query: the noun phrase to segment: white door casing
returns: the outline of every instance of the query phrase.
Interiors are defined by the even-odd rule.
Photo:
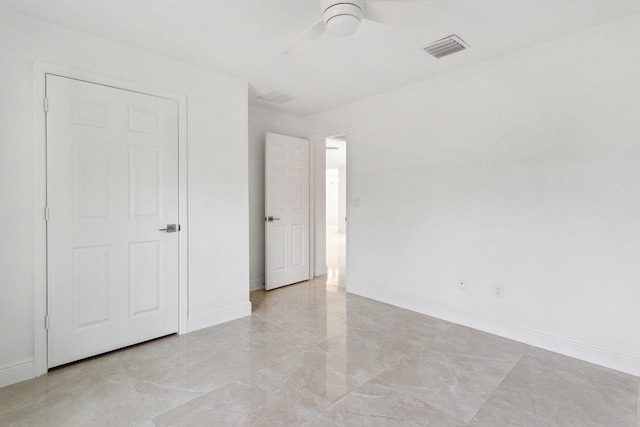
[[[268,290],[310,279],[309,240],[310,235],[309,182],[309,141],[302,139],[267,132],[265,143],[265,263],[266,275],[265,288]]]
[[[178,224],[178,114],[176,101],[53,75],[46,75],[46,93],[49,106],[47,116],[47,203],[49,210],[47,230],[48,296],[48,366],[52,367],[178,331],[178,234],[158,231],[168,224]]]

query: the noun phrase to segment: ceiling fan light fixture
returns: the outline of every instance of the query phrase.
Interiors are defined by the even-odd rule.
[[[326,24],[326,28],[329,33],[335,36],[342,37],[346,37],[355,34],[359,27],[360,20],[355,17],[351,15],[339,15],[330,19]]]
[[[323,1],[324,17],[324,21],[327,31],[334,36],[343,37],[349,36],[353,34],[358,30],[363,13],[364,2],[360,0],[344,1],[338,0]]]

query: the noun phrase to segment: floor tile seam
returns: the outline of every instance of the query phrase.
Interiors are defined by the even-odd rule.
[[[302,423],[308,422],[312,422],[317,419],[321,415],[327,417],[331,417],[332,413],[325,408],[320,408],[320,410],[314,410],[314,408],[310,408],[304,412],[302,416]],[[309,425],[315,426],[315,424],[306,424]],[[321,424],[324,425],[326,424]]]
[[[284,384],[289,380],[295,384],[295,388],[299,391],[304,390],[320,400],[327,400],[323,395],[312,388],[307,386],[304,381],[300,381],[300,379],[296,377],[295,372],[292,372],[287,368],[288,377]],[[325,409],[327,406],[320,406],[316,403],[314,398],[314,405],[320,409]],[[282,390],[279,387],[277,391]]]
[[[214,398],[213,399],[213,394],[226,387],[236,384],[250,389],[252,386],[251,378],[256,374],[254,373],[239,378],[235,378],[228,381],[213,388],[190,400],[179,405],[172,409],[172,411],[184,405],[186,405],[198,399],[207,399],[211,398],[215,401],[219,400]],[[241,400],[247,397],[244,393],[239,396],[237,396],[229,402],[243,401]]]
[[[373,308],[370,310],[374,310],[376,311],[376,315],[369,319],[372,321],[378,320],[389,315],[389,313],[383,310],[377,308]],[[367,307],[365,307],[365,309],[370,309]],[[357,311],[361,309],[359,309],[354,310]]]
[[[514,358],[504,359],[506,358],[485,357],[469,355],[464,354],[460,353],[453,353],[444,351],[440,351],[433,349],[428,349],[429,351],[433,351],[446,354],[446,355],[454,357],[471,361],[486,361],[493,362],[516,363],[519,361],[521,356]],[[420,360],[442,360],[442,358],[434,357],[429,357],[423,358],[421,352],[421,356]]]
[[[287,295],[270,297],[258,303],[252,304],[253,311],[257,311],[260,310],[265,302],[266,300],[266,308],[273,309],[285,308],[288,309],[294,309],[298,310],[308,308],[303,306],[298,308],[297,305],[300,305],[305,302],[309,302],[310,298],[299,298],[302,294],[293,294],[291,295]],[[301,299],[303,301],[293,301],[297,298]]]
[[[8,411],[2,412],[0,412],[0,422],[2,418],[12,417],[10,416],[21,411],[23,412],[27,411],[27,409],[33,406],[34,407],[37,405],[44,403],[45,402],[39,401],[41,402],[34,402],[25,406],[17,407]]]
[[[66,393],[55,395],[42,401],[40,401],[22,408],[11,411],[5,414],[0,414],[0,417],[5,417],[20,411],[25,412],[28,416],[34,411],[29,409],[34,406],[36,410],[41,409],[46,410],[48,418],[50,411],[46,408],[49,408],[50,404],[57,404],[64,403],[64,400],[78,393],[81,389],[90,387],[90,385],[85,387],[80,387]],[[107,410],[101,406],[94,414],[104,414]],[[129,384],[131,387],[131,391],[139,398],[137,391],[133,385],[134,384]],[[77,397],[72,399],[77,402]],[[50,418],[46,419],[50,422]],[[68,416],[68,414],[64,416]]]
[[[192,397],[180,402],[180,403],[174,405],[172,404],[164,406],[162,411],[157,413],[150,411],[151,415],[147,418],[150,419],[155,418],[174,410],[179,407],[187,404],[195,400],[204,396],[210,392],[193,391],[194,393],[198,393],[198,395]]]
[[[502,378],[491,391],[492,392],[487,393],[486,397],[482,403],[471,417],[468,423],[470,423],[476,418],[478,414],[491,398],[494,397],[496,392],[520,362],[523,356],[521,355],[511,368]],[[507,390],[511,389],[507,387]]]
[[[323,309],[323,307],[314,308],[310,305],[305,306],[297,308],[287,307],[272,307],[268,310],[263,311],[286,311],[288,316],[292,315],[301,314],[305,312],[314,310]],[[252,311],[252,314],[257,314],[261,313],[260,308],[257,308]]]
[[[46,387],[45,389],[40,390],[41,396],[33,401],[29,402],[25,402],[24,404],[20,404],[10,409],[9,410],[9,406],[5,411],[0,406],[0,416],[13,412],[17,410],[26,408],[45,401],[49,398],[49,393]],[[15,385],[11,385],[6,388],[14,386]],[[37,379],[27,380],[32,381]],[[20,382],[16,384],[21,384]],[[23,392],[19,394],[24,394]]]
[[[72,396],[82,391],[95,386],[95,384],[91,383],[71,388],[66,391],[61,393],[56,390],[52,392],[46,391],[44,398],[25,406],[20,407],[19,409],[26,409],[32,406],[40,405],[44,405],[50,402],[58,401]],[[121,379],[115,380],[112,378],[99,378],[95,379],[99,382],[105,381],[117,384],[129,385],[137,393],[133,382],[135,379],[130,376],[124,371],[122,376],[126,381]],[[14,412],[13,410],[7,413]],[[4,415],[1,412],[0,415]]]
[[[242,382],[241,381],[246,379],[250,379],[255,376],[265,373],[269,370],[280,365],[284,364],[289,360],[302,357],[303,350],[299,353],[286,353],[276,358],[267,364],[261,365],[259,369],[252,373],[246,376],[240,378],[232,381]],[[288,368],[284,367],[285,370],[290,374]],[[313,346],[308,347],[313,349]]]
[[[350,367],[359,370],[363,371],[367,371],[368,369],[365,363],[361,363],[350,360],[348,358],[344,360],[345,364]],[[388,369],[383,368],[372,375],[367,375],[365,380],[361,381],[358,378],[358,385],[354,388],[359,388],[370,381],[375,378],[383,372]],[[356,377],[352,375],[354,378]]]
[[[544,365],[544,368],[555,375],[559,372],[583,379],[584,379],[586,375],[582,370],[586,367],[575,368],[558,363],[552,360],[551,362]],[[607,376],[611,375],[623,381],[628,375],[624,373],[620,373],[616,371],[612,372],[604,371],[602,366],[595,365],[589,368],[594,370],[600,374],[607,375]],[[544,356],[534,354],[526,353],[522,356],[524,357],[535,360],[541,363],[544,363]],[[593,377],[591,382],[601,385],[601,379]],[[633,381],[638,383],[640,388],[640,378],[636,379],[634,377]],[[570,358],[573,361],[583,362],[582,360]]]
[[[368,418],[370,418],[384,420],[385,423],[387,423],[395,421],[400,422],[402,423],[407,421],[406,419],[397,417],[383,415],[367,414],[363,414],[350,411],[346,411],[347,414],[351,415],[360,416],[364,416]],[[428,426],[428,424],[416,424],[419,425],[424,426]]]
[[[273,326],[279,327],[280,329],[284,329],[282,326],[276,323],[272,320],[268,318],[261,315],[260,313],[256,312],[252,312],[251,316],[255,316],[257,317],[261,320]]]
[[[442,408],[434,402],[430,401],[429,399],[425,399],[415,396],[410,396],[424,403],[435,409],[449,417],[451,417],[462,423],[466,425],[470,422],[479,410],[482,405],[474,412],[467,417],[461,418],[457,415],[450,412]],[[476,396],[479,395],[483,395],[487,396],[483,401],[483,405],[489,397],[489,393],[469,392],[457,392],[456,395],[472,395]],[[422,389],[427,387],[415,387]],[[407,395],[407,393],[405,392],[402,394]],[[468,417],[468,421],[464,419]],[[414,387],[412,386],[404,386],[407,387]]]
[[[326,334],[326,340],[328,340],[334,338],[348,331],[348,326],[345,326],[345,328],[337,332],[330,334],[332,335]]]
[[[152,381],[146,380],[136,380],[136,382],[141,383],[145,385],[151,385],[160,389],[170,391],[182,391],[190,393],[199,393],[201,394],[206,393],[192,388],[182,387],[177,387],[170,385]],[[138,392],[138,389],[134,383],[134,387]]]
[[[241,378],[235,378],[218,385],[210,390],[202,391],[195,390],[195,392],[200,394],[184,401],[159,413],[155,414],[150,417],[152,419],[164,416],[170,412],[178,409],[184,406],[186,407],[193,402],[198,399],[205,398],[209,395],[215,392],[224,387],[228,386],[233,383],[242,383],[242,380],[247,379],[253,376],[252,374]],[[248,380],[246,384],[249,384]]]
[[[466,424],[464,420],[459,418],[456,414],[452,414],[437,406],[433,403],[425,399],[412,395],[407,392],[397,388],[393,386],[393,384],[383,380],[381,380],[390,386],[386,387],[393,391],[392,392],[400,397],[403,402],[414,400],[420,402],[424,405],[426,405],[433,411],[435,411],[447,417],[452,418],[461,423]],[[365,383],[357,388],[349,394],[367,396],[367,394],[363,393],[358,393],[358,389],[359,389],[369,383],[372,380],[370,380]],[[374,377],[375,379],[382,374],[382,373]]]

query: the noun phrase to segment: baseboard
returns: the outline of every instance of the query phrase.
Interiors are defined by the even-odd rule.
[[[317,267],[314,272],[314,277],[325,275],[328,273],[328,266],[326,265],[322,265],[324,266],[317,266]]]
[[[414,306],[399,306],[406,309],[481,331],[530,345],[564,355],[626,373],[636,376],[640,376],[640,358],[567,338],[527,328],[522,327],[469,313],[448,309],[431,308],[427,309]],[[398,306],[392,302],[379,299],[366,295],[357,294],[364,297],[375,299],[390,304]]]
[[[452,311],[449,315],[437,317],[462,325],[544,349],[578,359],[637,376],[640,376],[640,358],[567,338],[498,321],[467,313]]]
[[[0,367],[0,387],[3,387],[20,382],[31,379],[35,377],[35,364],[33,359],[27,359],[20,362]]]
[[[251,306],[251,302],[247,302],[242,304],[214,312],[187,319],[187,332],[191,332],[243,317],[250,315],[252,311]]]
[[[264,278],[261,278],[257,279],[252,279],[250,282],[250,291],[262,290],[264,287],[265,280]]]

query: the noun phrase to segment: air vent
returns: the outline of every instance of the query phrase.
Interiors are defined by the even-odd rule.
[[[424,48],[426,52],[439,59],[457,52],[467,49],[468,45],[458,37],[453,35],[440,40],[439,40]]]
[[[292,100],[297,99],[297,98],[292,96],[281,93],[282,92],[273,91],[265,95],[259,96],[258,95],[258,99],[278,104],[283,104]]]

